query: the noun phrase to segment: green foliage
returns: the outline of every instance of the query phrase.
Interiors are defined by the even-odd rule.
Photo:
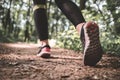
[[[33,12],[32,8],[33,2],[32,0],[1,0],[0,3],[0,42],[7,42],[24,41],[25,35],[25,30],[28,30],[27,33],[29,36],[29,41],[36,42],[37,40],[35,26],[34,28]],[[120,50],[120,16],[120,0],[85,0],[86,1],[86,5],[86,9],[82,11],[83,14],[87,22],[88,21],[94,21],[98,23],[102,29],[101,34],[101,41],[105,51],[108,52],[119,54]],[[71,24],[61,12],[57,7],[54,1],[55,0],[47,0],[47,7],[49,27],[49,37],[52,38],[57,38],[59,42],[58,43],[61,47],[76,50],[82,50],[80,41],[79,36],[75,29],[72,28],[74,27],[68,27],[72,25]],[[74,1],[78,6],[80,3],[80,1],[84,1],[82,0],[71,0]],[[79,5],[81,6],[85,6],[85,5]]]
[[[29,37],[29,41],[34,41],[34,43],[37,39],[35,31],[35,29],[33,21],[34,21],[32,15],[33,17],[32,8],[32,1],[28,0],[24,1],[25,0],[2,0],[0,3],[0,28],[2,32],[0,35],[1,36],[0,41],[1,42],[11,42],[22,41],[23,43],[25,36],[26,38],[25,31],[27,28],[28,32],[27,31]]]
[[[80,45],[81,43],[80,44],[80,39],[78,34],[73,26],[72,26],[67,30],[62,32],[58,32],[57,37],[57,42],[58,40],[57,45],[60,47],[74,50],[78,51],[76,50],[82,50],[82,46]]]
[[[58,32],[57,39],[58,42],[57,43],[58,46],[64,48],[70,49],[78,51],[81,51],[82,49],[82,45],[80,39],[80,37],[77,32],[72,25],[69,29],[63,32]],[[100,39],[103,49],[105,52],[106,53],[118,55],[120,55],[120,36],[119,36],[112,34],[110,33],[112,32],[105,31],[107,32],[103,31],[101,30],[103,29],[100,29],[101,33],[100,31]]]
[[[120,36],[114,35],[110,33],[112,32],[101,32],[100,39],[101,37],[101,42],[105,52],[111,54],[113,54],[120,55]]]

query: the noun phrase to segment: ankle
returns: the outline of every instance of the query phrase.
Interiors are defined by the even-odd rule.
[[[86,23],[84,22],[79,24],[76,26],[77,33],[78,32],[80,35],[81,31],[82,26]]]
[[[41,41],[40,42],[41,47],[42,46],[49,45],[49,44],[48,40],[43,40]]]

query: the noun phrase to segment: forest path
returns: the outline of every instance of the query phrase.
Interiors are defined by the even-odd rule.
[[[81,54],[72,50],[57,48],[52,48],[52,57],[48,59],[44,59],[36,56],[36,54],[39,49],[37,44],[16,43],[15,43],[0,43],[0,80],[119,80],[120,78],[120,57],[113,56],[107,55],[103,55],[103,57],[101,61],[94,67],[85,66],[83,65],[82,58],[83,54]]]

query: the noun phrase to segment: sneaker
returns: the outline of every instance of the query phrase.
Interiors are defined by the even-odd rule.
[[[83,48],[84,58],[83,63],[84,61],[84,65],[93,66],[94,66],[99,62],[102,57],[103,52],[99,38],[99,28],[97,24],[93,22],[88,22],[86,23],[82,26],[80,38],[82,42]]]
[[[40,49],[37,55],[38,56],[42,57],[43,58],[50,58],[50,49],[51,49],[49,45],[45,45],[45,46],[40,47]]]

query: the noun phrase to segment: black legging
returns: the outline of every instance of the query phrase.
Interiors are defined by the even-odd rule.
[[[55,1],[57,5],[65,15],[73,24],[75,27],[79,24],[83,22],[85,22],[85,20],[80,10],[77,5],[70,0],[55,0]],[[46,9],[42,8],[38,8],[40,9],[37,9],[34,11],[34,15],[35,25],[36,26],[40,41],[41,40],[47,40],[48,38],[48,21],[46,11]],[[46,5],[46,0],[33,0],[35,6],[36,5],[42,5],[40,4],[45,5]]]

